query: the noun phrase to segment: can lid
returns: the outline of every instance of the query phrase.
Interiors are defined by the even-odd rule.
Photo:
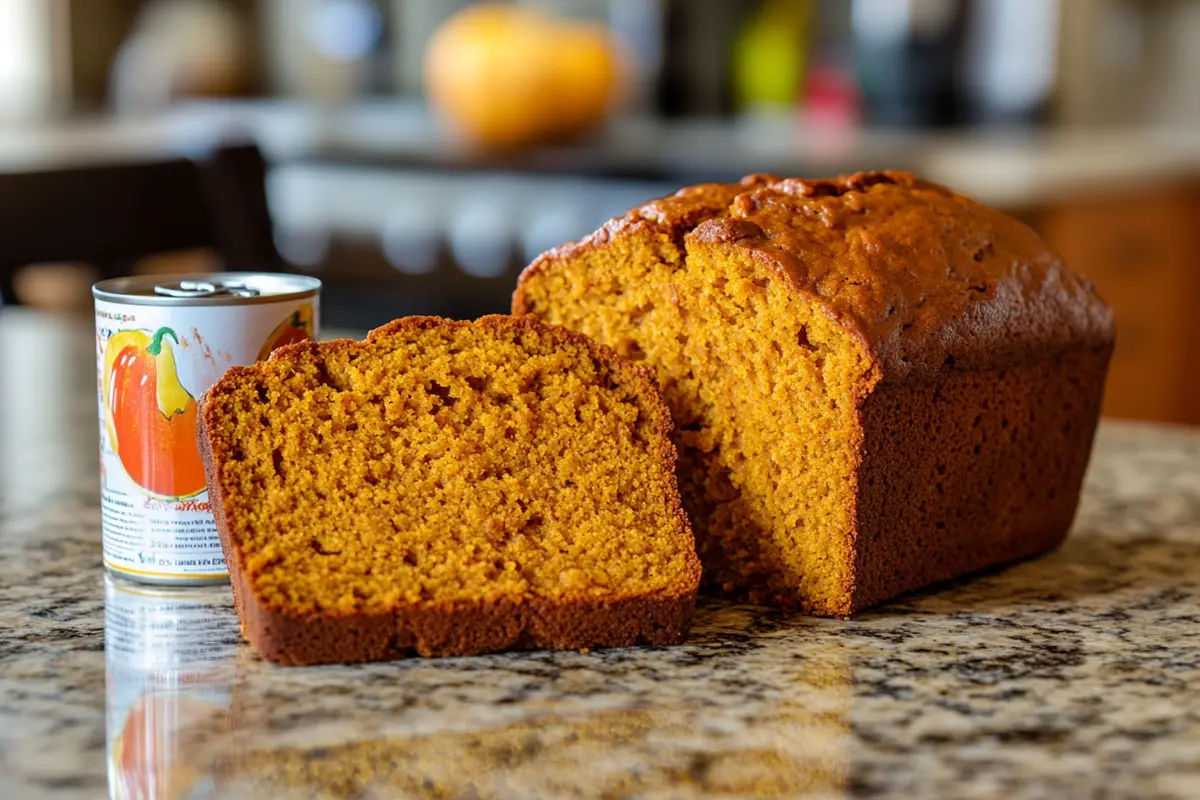
[[[112,279],[99,282],[92,287],[95,299],[139,305],[172,306],[217,305],[231,305],[273,302],[314,295],[320,290],[321,282],[314,277],[277,273],[251,273],[232,272],[158,276],[138,276]]]

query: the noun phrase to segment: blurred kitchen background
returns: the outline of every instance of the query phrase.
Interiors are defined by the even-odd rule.
[[[1200,334],[1194,309],[1200,285],[1200,0],[570,0],[482,5],[453,0],[0,0],[0,289],[9,314],[87,315],[90,282],[106,275],[222,268],[295,270],[323,278],[325,326],[361,330],[410,312],[465,317],[506,310],[516,275],[539,251],[587,233],[629,207],[687,184],[762,172],[812,177],[872,167],[910,169],[1010,211],[1033,224],[1074,267],[1091,275],[1118,312],[1120,337],[1105,409],[1110,416],[1200,423]]]

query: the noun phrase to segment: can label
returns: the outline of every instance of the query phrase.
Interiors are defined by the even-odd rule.
[[[316,337],[316,295],[282,301],[212,306],[162,306],[122,303],[96,299],[103,553],[106,567],[135,579],[170,581],[220,579],[228,575],[206,488],[204,471],[196,444],[198,398],[231,366],[248,364],[265,357],[276,347]]]

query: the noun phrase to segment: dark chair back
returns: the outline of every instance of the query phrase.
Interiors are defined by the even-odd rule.
[[[277,271],[285,267],[275,247],[266,194],[266,162],[256,145],[223,146],[202,159],[175,158],[153,162],[58,169],[37,172],[0,174],[0,299],[6,303],[16,303],[12,282],[16,269],[30,264],[67,261],[91,263],[106,278],[127,274],[138,259],[158,253],[197,248],[213,249],[229,269]]]

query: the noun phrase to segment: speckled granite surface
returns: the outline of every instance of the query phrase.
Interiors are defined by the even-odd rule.
[[[1200,434],[1161,428],[1106,426],[1101,433],[1076,531],[1061,550],[1043,558],[911,597],[846,622],[787,617],[757,608],[705,602],[688,645],[674,648],[530,654],[347,667],[288,669],[264,664],[240,643],[226,588],[163,594],[107,583],[100,567],[90,396],[56,401],[57,458],[0,448],[0,798],[100,797],[116,782],[164,797],[382,798],[387,797],[772,797],[873,795],[903,797],[1200,797]]]

